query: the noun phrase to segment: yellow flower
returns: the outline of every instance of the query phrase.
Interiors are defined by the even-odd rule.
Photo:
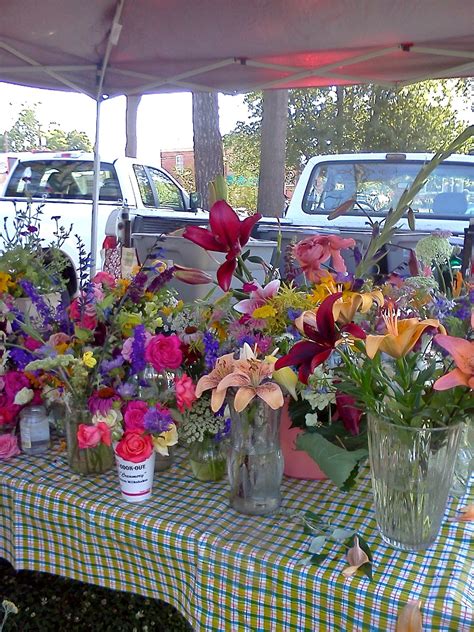
[[[119,314],[118,319],[117,318],[122,334],[126,337],[131,337],[133,328],[138,325],[141,324],[142,320],[140,315],[127,312],[123,312]]]
[[[88,351],[84,353],[82,358],[82,362],[85,366],[89,368],[93,368],[97,363],[97,360],[93,357],[93,352],[89,351]]]
[[[154,448],[158,453],[164,456],[169,456],[168,447],[171,446],[176,445],[178,440],[178,436],[177,431],[175,424],[171,424],[170,429],[164,432],[157,436],[151,435]]]
[[[262,318],[260,319],[265,319],[276,315],[277,313],[276,309],[270,305],[267,304],[262,306],[255,309],[252,314],[252,317],[257,319]]]
[[[15,283],[11,281],[11,277],[10,274],[4,272],[0,272],[0,293],[4,293],[8,292],[9,288],[14,286],[16,284]]]
[[[116,285],[118,292],[119,296],[123,296],[127,290],[131,282],[129,279],[124,279],[122,278],[117,280],[117,285]]]
[[[373,358],[378,351],[382,351],[395,358],[401,358],[411,351],[427,327],[435,327],[442,333],[446,332],[445,328],[435,319],[429,319],[421,321],[416,318],[410,318],[399,320],[393,308],[390,305],[383,317],[386,325],[387,333],[383,335],[368,335],[366,339],[366,351],[369,358]]]

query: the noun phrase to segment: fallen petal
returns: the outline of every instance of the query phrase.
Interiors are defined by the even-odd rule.
[[[459,521],[460,522],[466,522],[473,521],[474,519],[474,505],[470,505],[460,509],[460,514],[450,519],[450,521],[455,522]]]
[[[421,602],[416,600],[407,603],[399,614],[397,621],[395,632],[423,632],[422,623],[422,618],[420,610]]]

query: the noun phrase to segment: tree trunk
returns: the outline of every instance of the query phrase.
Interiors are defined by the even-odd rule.
[[[128,157],[137,158],[137,112],[141,99],[141,95],[131,95],[126,97],[127,101],[126,108],[126,138],[125,155]]]
[[[208,183],[224,173],[223,152],[222,140],[219,128],[218,93],[197,92],[192,94],[193,114],[194,156],[196,189],[202,196],[203,208],[209,209]]]
[[[285,197],[284,193],[285,175],[286,142],[288,115],[288,90],[277,90],[273,91],[264,91],[263,102],[263,114],[262,123],[260,168],[257,210],[267,216],[282,217],[285,206]]]

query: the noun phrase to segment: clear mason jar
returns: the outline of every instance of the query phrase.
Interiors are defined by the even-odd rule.
[[[224,477],[226,470],[226,455],[221,441],[217,441],[214,437],[207,436],[201,441],[195,441],[189,447],[189,461],[194,477],[198,480],[205,482],[218,481]]]
[[[49,419],[44,405],[29,405],[22,410],[20,414],[20,435],[22,451],[28,454],[34,455],[43,453],[47,451],[50,445],[50,436]]]
[[[368,430],[369,452],[376,522],[383,540],[397,549],[415,551],[427,549],[436,540],[446,508],[448,494],[452,484],[454,467],[463,428],[462,423],[442,428],[415,428],[393,424],[384,418],[368,415]]]
[[[230,446],[227,463],[227,468],[230,485],[230,505],[238,512],[251,515],[262,515],[271,513],[277,510],[281,503],[281,485],[284,463],[279,437],[279,428],[281,409],[273,410],[261,399],[256,396],[242,412],[237,412],[233,405],[233,395],[227,398],[231,417]]]

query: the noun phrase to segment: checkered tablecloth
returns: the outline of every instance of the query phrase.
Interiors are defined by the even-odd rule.
[[[96,584],[162,599],[174,605],[199,632],[204,630],[240,632],[257,631],[385,632],[394,630],[399,611],[409,600],[420,599],[426,631],[463,632],[474,630],[472,561],[473,525],[445,522],[435,546],[420,555],[398,552],[385,545],[377,533],[371,507],[371,495],[368,478],[361,481],[355,491],[347,494],[338,491],[331,482],[283,480],[283,513],[264,517],[246,517],[228,508],[228,482],[201,483],[193,479],[185,455],[178,451],[177,463],[168,471],[156,474],[152,500],[141,504],[127,504],[120,495],[115,471],[99,477],[83,478],[70,474],[63,455],[51,451],[46,458],[22,456],[0,464],[0,553],[18,569],[45,571]],[[302,566],[299,562],[307,553],[310,539],[284,512],[311,510],[336,526],[356,529],[370,544],[374,557],[374,575],[372,583],[362,574],[346,580],[340,572],[347,566],[341,546],[334,545],[327,559],[319,565]],[[466,497],[451,501],[445,517],[453,516],[458,508],[473,501]]]

